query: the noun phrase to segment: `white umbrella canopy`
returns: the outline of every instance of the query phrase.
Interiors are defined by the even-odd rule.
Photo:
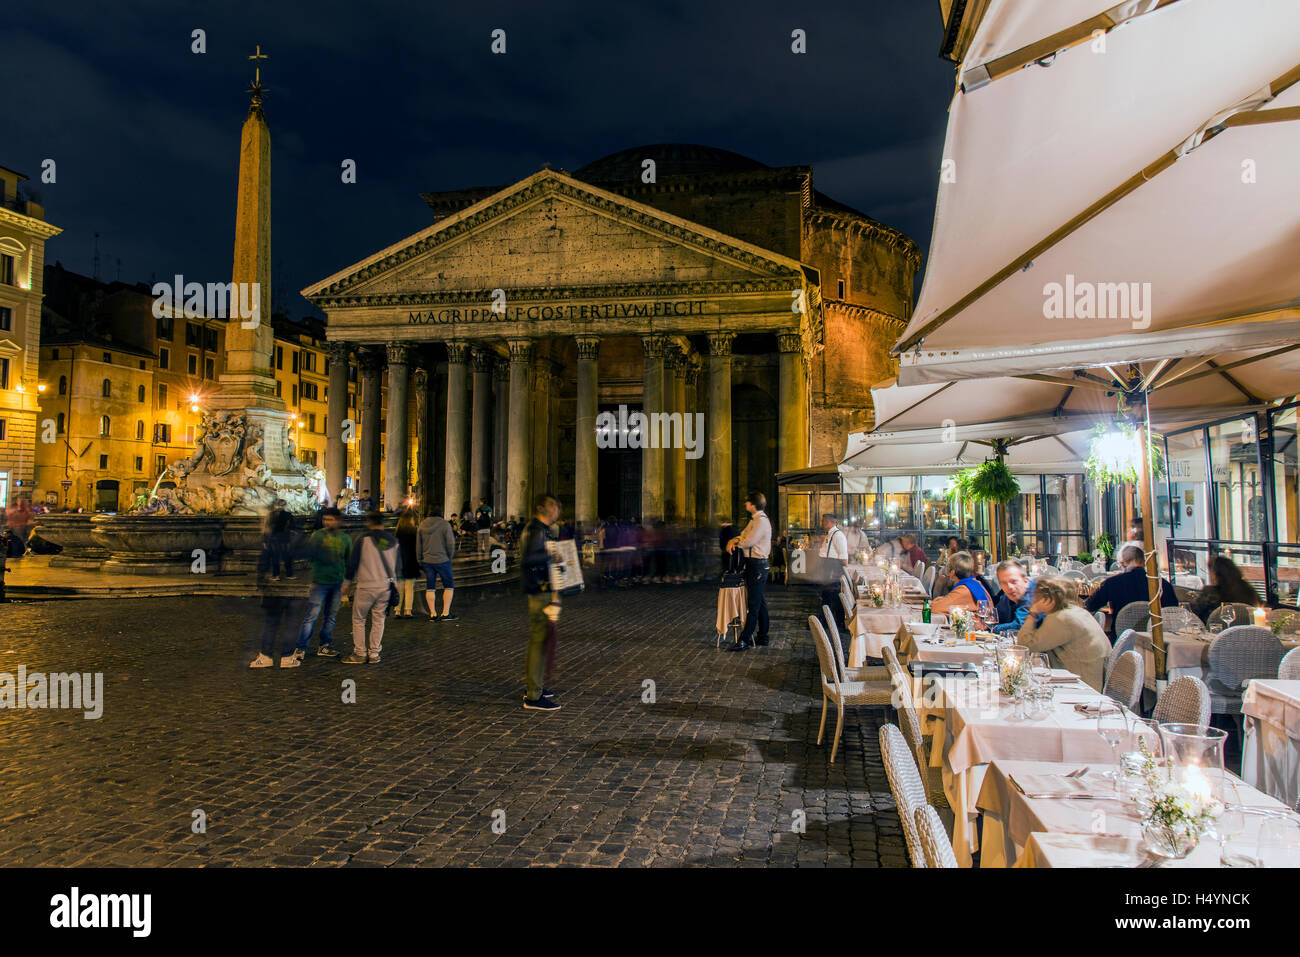
[[[952,102],[929,264],[914,316],[900,342],[900,380],[904,385],[1188,356],[1199,357],[1300,342],[1300,193],[1294,173],[1300,150],[1300,4],[1290,0],[1136,0],[1111,11],[1110,19],[1133,18],[1104,37],[1104,52],[1090,41],[1050,54],[1083,36],[1105,0],[991,0],[961,69],[965,88]],[[1022,47],[1078,24],[1079,28],[1023,54]]]
[[[974,441],[923,443],[873,443],[870,433],[857,433],[861,446],[840,464],[841,480],[846,491],[867,491],[870,475],[946,474],[984,462],[995,455],[990,445]],[[1088,453],[1089,432],[1075,432],[1058,435],[1038,436],[1013,442],[1007,450],[1004,461],[1012,472],[1028,474],[1079,472]]]

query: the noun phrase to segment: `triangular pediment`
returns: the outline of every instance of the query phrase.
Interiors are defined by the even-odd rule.
[[[302,294],[319,303],[342,303],[464,291],[588,288],[613,285],[710,284],[800,277],[803,268],[799,262],[550,170],[543,170],[308,288]]]

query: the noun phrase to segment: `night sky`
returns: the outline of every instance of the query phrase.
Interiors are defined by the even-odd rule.
[[[0,164],[27,174],[62,234],[47,244],[47,260],[90,275],[97,231],[103,279],[135,282],[184,274],[187,280],[229,281],[231,266],[239,133],[247,108],[255,43],[271,56],[262,66],[272,144],[274,306],[298,316],[312,310],[296,291],[430,224],[432,217],[419,192],[511,183],[548,164],[569,171],[619,149],[661,142],[696,143],[733,150],[771,166],[812,164],[815,188],[911,235],[926,250],[954,68],[937,56],[942,33],[937,4],[926,0],[859,0],[855,2],[394,3],[330,2],[207,5],[158,0],[128,0],[116,5],[76,2],[9,8],[0,38],[0,73],[6,105],[0,120]],[[794,27],[808,32],[808,54],[789,52]],[[507,54],[492,55],[490,33],[507,30]],[[343,159],[357,160],[357,184],[340,182]],[[191,53],[191,31],[206,29],[207,53]],[[46,157],[57,162],[57,183],[38,182]]]

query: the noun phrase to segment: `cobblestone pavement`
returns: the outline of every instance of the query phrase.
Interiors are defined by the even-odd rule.
[[[0,775],[0,865],[542,865],[906,866],[905,850],[876,743],[880,712],[858,708],[846,717],[845,739],[834,767],[815,741],[820,710],[816,659],[805,624],[815,591],[771,589],[773,647],[739,655],[716,651],[712,625],[717,591],[704,587],[646,586],[614,592],[591,592],[568,602],[562,619],[557,689],[564,711],[544,714],[522,711],[523,597],[516,591],[465,596],[457,624],[389,619],[382,664],[351,667],[310,656],[301,669],[249,671],[261,623],[257,599],[206,598],[54,602],[2,606],[0,672],[104,672],[104,716],[88,721],[79,710],[0,710]],[[346,651],[351,629],[345,605],[335,643]],[[356,680],[356,703],[341,702],[345,678]],[[206,833],[192,833],[194,811],[206,815]],[[644,703],[646,681],[654,681],[655,703]],[[803,834],[791,829],[800,810],[807,819]]]

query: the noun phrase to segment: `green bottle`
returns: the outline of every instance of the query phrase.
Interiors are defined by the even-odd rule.
[[[922,622],[927,624],[931,622],[931,607],[930,600],[927,596],[923,601],[922,612]]]

